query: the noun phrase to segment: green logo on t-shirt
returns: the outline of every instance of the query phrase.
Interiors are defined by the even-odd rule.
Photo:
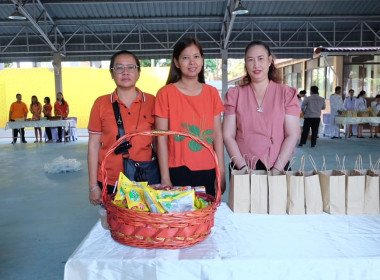
[[[212,129],[208,129],[202,132],[200,128],[195,125],[189,125],[188,123],[184,123],[180,125],[188,130],[186,132],[198,137],[199,138],[204,141],[205,141],[211,145],[213,144],[213,137],[209,135],[213,135],[213,131]],[[198,143],[193,140],[190,140],[188,144],[189,149],[194,152],[196,152],[200,151],[203,147],[202,145]],[[186,136],[175,135],[174,138],[176,142],[180,142],[184,140]]]

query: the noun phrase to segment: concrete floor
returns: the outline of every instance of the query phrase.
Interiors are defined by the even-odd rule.
[[[88,178],[86,161],[87,153],[87,130],[78,130],[78,141],[65,144],[61,143],[34,143],[33,130],[27,130],[27,144],[21,144],[11,145],[11,130],[0,129],[0,135],[0,203],[0,278],[8,280],[39,279],[62,279],[65,262],[93,226],[99,217],[97,207],[91,206],[88,200]],[[319,169],[322,164],[322,155],[326,156],[327,169],[335,169],[335,153],[341,156],[346,155],[346,169],[354,168],[356,155],[360,153],[363,158],[364,169],[369,167],[368,156],[372,153],[372,159],[380,158],[380,139],[369,139],[367,134],[365,139],[354,138],[333,140],[322,137],[318,139],[317,147],[312,149],[309,142],[301,148],[297,148],[294,156],[298,159],[293,169],[298,169],[300,156],[311,154],[314,158]],[[82,170],[72,173],[50,175],[44,172],[44,164],[61,155],[67,158],[74,158],[82,163]],[[307,160],[305,170],[311,170],[311,165]],[[227,201],[228,195],[228,190],[223,196],[223,201]]]

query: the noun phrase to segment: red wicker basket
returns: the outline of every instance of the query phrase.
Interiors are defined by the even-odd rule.
[[[221,201],[220,172],[216,153],[211,146],[192,134],[182,132],[166,131],[143,131],[124,135],[114,143],[105,156],[101,166],[103,185],[107,185],[107,178],[106,167],[107,158],[124,139],[138,135],[153,136],[159,136],[178,135],[187,137],[205,147],[211,154],[215,162],[216,178],[217,182],[216,197],[206,194],[196,193],[197,196],[211,202],[209,206],[199,210],[180,213],[159,213],[141,212],[117,206],[111,202],[113,196],[108,196],[106,192],[107,188],[103,188],[102,197],[103,203],[107,210],[107,220],[110,227],[111,235],[114,240],[123,244],[136,247],[153,249],[158,248],[175,249],[188,247],[196,244],[204,240],[209,235],[214,224],[214,215]]]

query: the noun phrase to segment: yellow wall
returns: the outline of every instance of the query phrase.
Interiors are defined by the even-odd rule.
[[[62,78],[63,94],[70,107],[70,112],[69,116],[76,116],[78,119],[78,128],[87,128],[89,115],[92,106],[95,99],[99,96],[110,93],[114,90],[115,86],[108,69],[97,69],[86,67],[79,68],[62,68]],[[23,102],[25,102],[29,108],[31,96],[36,95],[41,103],[46,96],[50,97],[52,105],[55,101],[55,95],[54,72],[46,68],[12,69],[7,69],[0,71],[0,127],[5,127],[8,120],[10,106],[16,99],[16,94],[21,92]],[[156,95],[155,94],[165,83],[168,73],[168,68],[148,68],[143,68],[137,85],[142,91]],[[29,113],[28,117],[32,117]]]

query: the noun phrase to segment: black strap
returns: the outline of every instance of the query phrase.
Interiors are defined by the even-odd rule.
[[[125,131],[124,129],[122,117],[121,117],[119,105],[117,101],[114,101],[112,104],[115,117],[116,122],[118,127],[118,129],[119,135],[118,133],[117,139],[121,138],[120,137],[125,135]]]
[[[124,129],[122,117],[120,113],[119,103],[116,101],[115,100],[112,104],[115,117],[116,123],[118,127],[118,134],[116,138],[116,140],[125,135],[125,131]],[[116,148],[114,152],[117,154],[129,155],[129,148],[133,147],[132,146],[129,141],[127,141],[124,139],[120,145]]]

